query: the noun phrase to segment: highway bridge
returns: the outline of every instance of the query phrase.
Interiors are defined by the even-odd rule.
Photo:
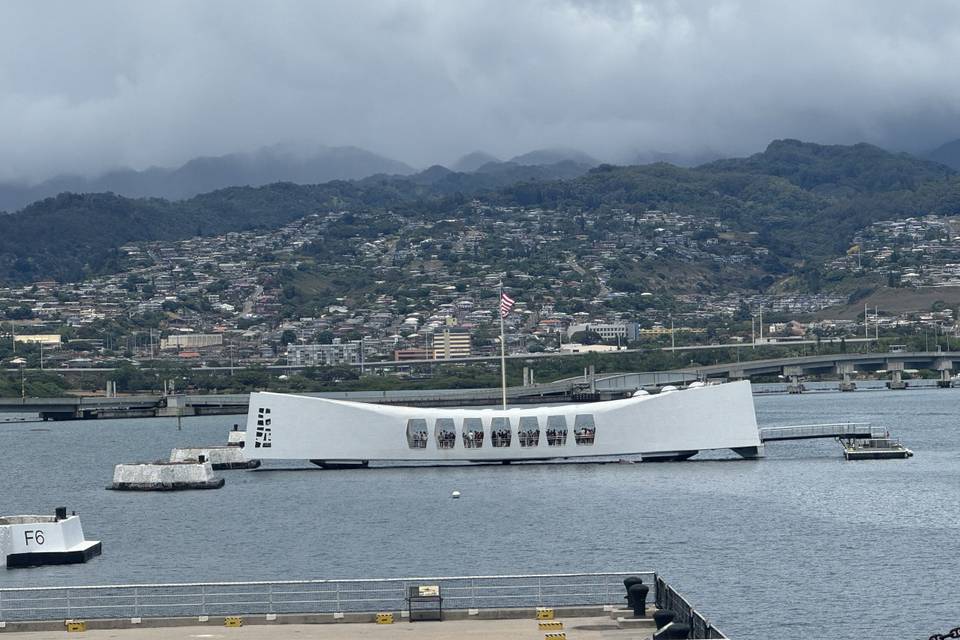
[[[950,387],[953,370],[960,364],[960,352],[932,352],[906,352],[833,354],[736,362],[657,372],[596,374],[592,368],[585,370],[584,375],[548,383],[529,384],[508,388],[508,400],[511,404],[609,400],[628,396],[639,389],[655,390],[668,384],[681,385],[697,380],[712,379],[744,379],[756,376],[782,375],[788,382],[788,392],[802,392],[802,376],[828,374],[839,376],[839,390],[851,391],[856,388],[851,376],[858,372],[889,372],[891,389],[907,388],[901,376],[906,369],[925,369],[940,372],[939,386]],[[126,417],[179,416],[247,413],[248,394],[221,394],[199,395],[170,394],[105,397],[21,398],[0,398],[0,412],[38,414],[45,419],[61,420]],[[412,406],[494,406],[500,402],[500,388],[473,389],[332,392],[304,394],[319,397],[366,402]]]
[[[43,398],[0,398],[0,412],[38,414],[44,419],[57,420],[87,419],[102,418],[246,414],[248,405],[248,393],[189,395],[184,394]],[[502,391],[498,388],[473,389],[366,391],[309,393],[303,395],[352,401],[411,406],[489,406],[500,404]],[[555,402],[586,401],[622,397],[622,392],[597,392],[590,383],[597,378],[588,372],[585,376],[556,382],[508,388],[507,395],[509,404],[541,404]],[[689,374],[656,373],[649,376],[651,385],[694,380]]]
[[[950,387],[952,374],[960,361],[960,352],[935,351],[931,352],[890,352],[819,355],[785,358],[779,358],[696,367],[683,370],[700,378],[743,379],[761,375],[779,375],[790,380],[789,391],[796,393],[802,391],[800,378],[807,375],[835,374],[841,377],[840,391],[851,391],[856,388],[851,376],[859,372],[887,372],[890,376],[890,389],[904,389],[906,385],[902,378],[903,372],[908,369],[913,370],[924,369],[938,372],[940,377],[938,383],[942,387]]]

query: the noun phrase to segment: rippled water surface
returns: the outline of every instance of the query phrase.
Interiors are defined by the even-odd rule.
[[[855,420],[886,426],[917,454],[910,460],[844,462],[837,442],[817,441],[771,444],[764,460],[712,459],[663,464],[573,464],[323,471],[311,468],[224,472],[228,481],[222,490],[169,493],[106,492],[114,463],[165,458],[172,447],[224,443],[233,417],[185,418],[181,432],[170,419],[0,424],[0,514],[45,513],[62,504],[81,513],[88,538],[103,539],[104,555],[85,565],[0,572],[0,586],[95,584],[164,581],[228,580],[651,570],[660,572],[731,638],[924,638],[960,625],[960,581],[956,577],[960,547],[960,394],[956,391],[928,390],[756,396],[760,426]],[[460,501],[448,498],[454,488],[463,492]]]

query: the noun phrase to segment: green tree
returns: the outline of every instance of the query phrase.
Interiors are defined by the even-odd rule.
[[[6,314],[9,320],[21,320],[32,319],[34,316],[32,309],[28,306],[24,304],[14,308],[7,310]]]
[[[572,342],[573,342],[585,345],[597,345],[602,343],[603,339],[600,334],[594,331],[581,331],[579,332],[575,332],[571,337]]]

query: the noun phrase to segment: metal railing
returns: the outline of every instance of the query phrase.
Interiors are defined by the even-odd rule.
[[[697,639],[726,639],[727,637],[691,606],[687,600],[669,585],[658,575],[656,579],[655,600],[657,608],[670,610],[676,613],[675,621],[690,626],[690,637]]]
[[[408,586],[440,585],[445,609],[474,609],[549,606],[604,605],[622,603],[625,593],[623,578],[638,575],[659,595],[657,575],[650,571],[627,573],[586,573],[372,579],[192,583],[19,588],[0,588],[0,621],[119,618],[179,617],[210,615],[296,614],[393,611],[404,610]]]

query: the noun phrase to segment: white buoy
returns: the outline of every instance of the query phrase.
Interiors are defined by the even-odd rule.
[[[459,499],[461,495],[461,494],[458,490],[454,490],[451,495],[452,498],[455,499]]]

